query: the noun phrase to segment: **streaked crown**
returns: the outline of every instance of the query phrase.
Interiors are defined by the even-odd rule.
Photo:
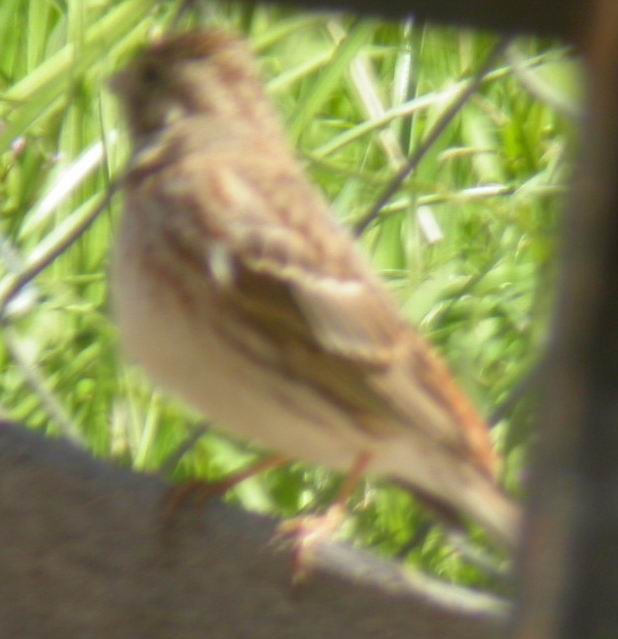
[[[256,101],[263,103],[267,100],[262,91],[256,66],[247,45],[240,39],[228,33],[216,30],[205,32],[192,32],[167,38],[156,43],[141,53],[133,64],[113,78],[111,84],[113,89],[123,100],[133,134],[139,136],[156,132],[179,118],[198,114],[228,115],[232,117],[242,114],[245,118]]]

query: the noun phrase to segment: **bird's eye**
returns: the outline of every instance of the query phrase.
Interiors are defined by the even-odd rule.
[[[160,83],[162,79],[162,74],[160,69],[158,65],[152,64],[146,64],[142,70],[142,80],[145,84],[150,85],[155,85]]]

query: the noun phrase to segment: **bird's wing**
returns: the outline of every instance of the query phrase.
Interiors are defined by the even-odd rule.
[[[279,162],[255,151],[240,156],[236,151],[228,162],[224,151],[219,149],[215,158],[196,154],[180,173],[180,178],[190,183],[184,191],[197,199],[189,208],[199,212],[201,250],[213,281],[219,282],[222,295],[250,327],[275,342],[281,368],[333,396],[357,415],[360,427],[385,436],[403,428],[414,427],[453,451],[471,450],[482,468],[492,454],[484,423],[472,417],[473,411],[451,379],[445,367],[401,316],[391,296],[358,253],[352,239],[336,224],[323,198],[291,162]],[[195,247],[195,238],[187,238]]]
[[[406,327],[390,297],[358,254],[352,241],[330,216],[330,211],[321,196],[294,167],[284,165],[278,169],[266,157],[261,161],[249,157],[248,167],[222,164],[209,174],[210,186],[221,194],[223,244],[235,262],[237,291],[243,291],[239,303],[264,306],[264,313],[292,313],[306,328],[317,342],[328,351],[376,365],[389,360],[398,343],[399,335]],[[209,196],[200,210],[212,212],[214,199]],[[265,294],[264,285],[271,296]]]

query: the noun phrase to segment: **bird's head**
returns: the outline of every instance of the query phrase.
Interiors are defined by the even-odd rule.
[[[142,52],[132,64],[112,78],[110,84],[112,89],[122,100],[133,136],[138,137],[158,132],[178,119],[199,115],[211,115],[235,117],[246,115],[250,111],[255,100],[261,100],[261,85],[255,63],[244,41],[223,31],[212,30],[205,32],[194,32],[170,37],[152,45]]]

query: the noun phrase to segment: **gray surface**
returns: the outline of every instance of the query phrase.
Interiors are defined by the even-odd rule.
[[[170,525],[161,522],[161,504],[167,485],[156,478],[136,475],[96,461],[62,441],[49,441],[20,427],[0,423],[0,520],[0,627],[3,637],[39,637],[190,638],[245,637],[253,639],[284,637],[356,638],[443,637],[483,639],[502,635],[505,610],[496,600],[443,585],[341,545],[325,545],[319,549],[315,574],[302,588],[292,589],[290,555],[271,543],[275,522],[214,502],[201,510],[188,504]]]

